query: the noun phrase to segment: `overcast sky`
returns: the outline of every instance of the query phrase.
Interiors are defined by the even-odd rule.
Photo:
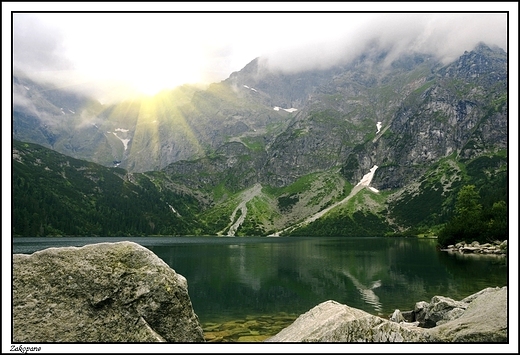
[[[14,13],[13,18],[13,69],[22,71],[35,78],[52,81],[58,85],[88,91],[104,102],[138,92],[153,94],[162,89],[170,88],[186,83],[209,83],[223,80],[258,56],[267,57],[273,66],[292,71],[328,66],[339,61],[347,61],[374,42],[395,54],[412,49],[437,55],[447,61],[455,59],[466,50],[470,50],[480,41],[507,49],[507,14],[480,13],[475,14],[435,13],[248,13]]]

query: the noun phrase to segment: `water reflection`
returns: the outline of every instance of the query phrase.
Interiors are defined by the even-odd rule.
[[[190,296],[195,311],[202,322],[216,322],[283,313],[302,314],[323,301],[332,300],[379,315],[389,315],[396,309],[411,310],[417,301],[428,301],[435,295],[443,295],[456,299],[461,299],[486,287],[506,286],[507,282],[507,266],[491,259],[462,258],[435,250],[436,241],[398,238],[190,238],[136,238],[132,239],[151,250],[175,270],[187,278]],[[71,240],[44,240],[54,246],[77,245],[110,240],[102,238],[78,238]],[[14,243],[14,252],[23,252],[42,245],[42,239],[35,242],[19,241]]]
[[[374,293],[373,289],[381,286],[381,280],[374,281],[370,287],[365,286],[363,285],[347,271],[344,271],[345,276],[346,276],[350,279],[361,295],[363,301],[370,305],[372,305],[374,309],[378,313],[380,313],[382,309],[382,305],[379,300],[379,297]]]

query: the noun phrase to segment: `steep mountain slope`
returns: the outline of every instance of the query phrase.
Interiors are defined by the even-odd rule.
[[[472,52],[464,54],[455,62],[437,71],[434,78],[410,94],[395,116],[390,127],[372,147],[364,145],[365,156],[370,150],[374,151],[380,168],[374,182],[376,187],[383,188],[399,186],[409,181],[408,176],[412,178],[419,172],[424,172],[426,167],[442,158],[454,153],[458,159],[474,158],[482,154],[492,153],[507,148],[507,68],[506,55],[502,50],[493,51],[481,44]]]
[[[111,161],[112,150],[109,139],[98,129],[101,119],[97,117],[97,113],[101,111],[102,107],[98,102],[87,97],[72,92],[63,88],[57,88],[37,83],[22,75],[13,76],[13,138],[24,141],[33,142],[69,155],[88,160],[95,161]]]
[[[282,186],[305,174],[343,165],[345,177],[353,183],[378,162],[377,185],[381,188],[394,186],[406,176],[416,177],[416,167],[463,149],[469,154],[490,139],[504,146],[507,142],[507,70],[506,55],[502,50],[480,45],[473,51],[462,55],[458,61],[443,67],[432,57],[413,53],[390,62],[384,52],[372,49],[349,64],[328,69],[289,74],[269,70],[262,59],[255,59],[238,72],[232,73],[228,79],[204,89],[185,86],[152,97],[103,106],[91,100],[14,77],[13,138],[43,145],[72,156],[110,166],[117,164],[131,171],[159,170],[174,162],[197,159],[213,154],[225,143],[239,142],[267,152],[262,174],[264,183]]]
[[[380,189],[401,187],[424,173],[428,165],[455,152],[460,157],[473,157],[486,152],[507,147],[507,66],[505,53],[499,49],[493,50],[481,44],[475,50],[462,56],[455,63],[442,67],[431,58],[420,55],[412,55],[387,64],[384,52],[362,57],[350,65],[334,71],[313,72],[315,80],[299,92],[298,101],[312,91],[307,101],[287,122],[287,128],[272,138],[255,137],[255,151],[250,153],[238,152],[234,160],[232,150],[227,149],[226,162],[234,171],[246,155],[254,161],[248,163],[257,173],[251,172],[239,187],[246,187],[257,181],[265,185],[285,186],[308,174],[337,167],[351,183],[355,183],[374,166],[378,165],[373,184]],[[273,98],[283,85],[277,76],[259,67],[258,61],[253,61],[240,72],[232,74],[228,81],[237,86],[246,82],[254,82],[263,98]],[[186,162],[168,167],[168,171],[195,176],[206,168],[186,170]],[[288,82],[292,83],[292,77],[286,75]]]
[[[163,197],[172,193],[191,198],[184,213],[185,229],[167,226],[142,233],[167,233],[242,235],[290,234],[295,235],[377,235],[414,230],[428,231],[445,222],[453,209],[456,194],[464,184],[475,184],[485,204],[507,199],[507,129],[508,109],[506,52],[481,44],[451,64],[441,65],[432,57],[413,53],[389,62],[385,52],[375,50],[365,53],[350,64],[325,70],[288,74],[270,71],[260,59],[256,59],[224,81],[203,89],[185,86],[149,99],[130,101],[85,112],[86,121],[104,134],[96,136],[99,152],[112,152],[89,156],[91,161],[103,156],[103,165],[119,165],[145,181],[164,209],[171,213]],[[30,125],[21,108],[14,115],[15,138],[20,135],[30,140],[47,139],[45,134],[29,135]],[[60,132],[51,147],[62,147],[77,120],[73,115],[67,131],[58,125],[44,132]],[[41,92],[40,115],[32,118],[42,121],[41,108],[52,101]],[[26,179],[31,173],[20,167],[14,172]],[[88,114],[94,112],[98,123],[92,124]],[[58,101],[44,112],[57,111]],[[85,132],[78,129],[77,136],[86,137]],[[369,183],[360,184],[369,173]],[[26,84],[16,82],[19,91]],[[37,170],[38,164],[24,164]],[[159,218],[162,210],[151,212]]]
[[[113,235],[151,235],[155,234],[180,235],[189,234],[197,230],[198,222],[195,216],[200,204],[197,198],[184,190],[174,188],[159,190],[147,176],[140,174],[131,174],[120,168],[108,168],[92,163],[72,158],[35,144],[13,141],[13,193],[12,236],[83,235],[89,236],[94,235],[108,236]]]
[[[121,166],[133,172],[159,170],[176,161],[200,158],[212,153],[226,142],[239,141],[247,143],[252,140],[264,146],[278,132],[285,127],[284,123],[292,113],[282,110],[277,110],[259,103],[260,94],[252,88],[221,83],[213,84],[203,90],[193,86],[185,85],[152,97],[136,99],[109,105],[102,105],[92,100],[51,87],[38,84],[20,76],[15,76],[12,83],[15,96],[13,104],[13,139],[36,143],[77,158],[92,161],[107,166]]]
[[[500,50],[493,51],[482,44],[475,51],[465,54],[457,61],[445,67],[440,67],[429,58],[417,55],[402,58],[388,65],[382,56],[377,56],[372,60],[365,59],[354,64],[327,84],[317,90],[308,104],[301,112],[286,131],[277,137],[270,150],[266,168],[269,184],[287,184],[299,176],[318,170],[325,170],[341,165],[344,176],[352,183],[356,182],[376,164],[378,168],[373,185],[379,189],[399,187],[419,176],[427,165],[454,152],[462,157],[471,157],[493,149],[501,149],[507,147],[507,81],[506,54]]]
[[[239,71],[232,73],[223,83],[232,87],[238,88],[245,87],[259,94],[257,100],[268,107],[278,107],[287,109],[296,108],[302,108],[306,105],[308,100],[312,97],[316,89],[326,84],[336,75],[342,72],[344,68],[340,66],[336,66],[329,69],[317,70],[312,70],[294,73],[285,73],[279,70],[270,69],[268,60],[264,58],[256,58]]]

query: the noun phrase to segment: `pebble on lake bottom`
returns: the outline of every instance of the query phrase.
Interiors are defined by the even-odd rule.
[[[218,323],[212,322],[202,323],[202,327],[204,331],[205,340],[208,342],[261,342],[273,336],[289,325],[293,323],[297,316],[284,313],[280,315],[254,317],[252,316],[247,316],[246,319],[228,321],[223,323]]]

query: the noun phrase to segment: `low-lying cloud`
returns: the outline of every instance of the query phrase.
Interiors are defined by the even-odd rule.
[[[387,14],[370,17],[359,27],[349,32],[332,34],[322,41],[310,42],[286,47],[285,49],[269,52],[265,54],[271,68],[291,72],[314,69],[324,69],[333,65],[347,63],[369,49],[384,50],[388,52],[387,58],[391,60],[398,57],[402,54],[415,52],[433,55],[445,63],[449,63],[467,51],[471,50],[480,42],[507,50],[507,14],[444,14]]]

